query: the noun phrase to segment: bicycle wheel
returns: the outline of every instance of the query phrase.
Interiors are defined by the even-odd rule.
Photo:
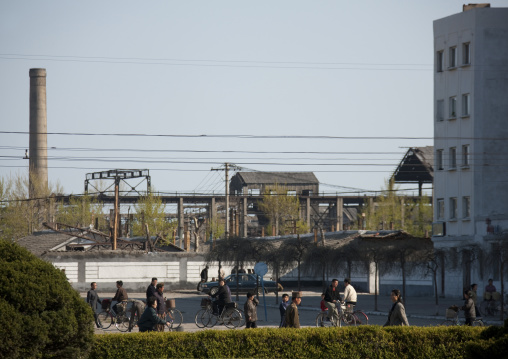
[[[194,319],[195,323],[198,328],[204,328],[205,326],[202,321],[202,316],[206,310],[207,309],[200,309],[196,314]]]
[[[176,329],[180,327],[183,321],[183,317],[181,313],[178,309],[169,309],[166,315],[166,321],[168,321],[171,323],[171,327],[172,329]]]
[[[357,326],[358,325],[368,325],[368,316],[362,311],[356,311],[352,314],[355,316]]]
[[[331,327],[335,326],[335,320],[334,322],[333,318],[328,318],[327,313],[319,313],[317,317],[316,318],[316,326],[319,327]]]
[[[481,302],[480,307],[480,311],[484,316],[490,315],[490,310],[489,306],[490,302],[485,300]]]
[[[443,326],[452,326],[456,325],[456,322],[453,320],[449,319],[447,320],[446,320],[440,324],[438,325]]]
[[[352,326],[356,326],[356,321],[355,316],[351,313],[343,313],[340,318],[340,325]]]
[[[118,330],[122,332],[124,332],[128,331],[130,317],[130,313],[122,313],[115,318],[115,324]]]
[[[477,319],[473,321],[472,326],[481,326],[481,327],[485,326],[485,325],[481,319]]]
[[[246,319],[244,311],[241,309],[237,308],[237,310],[240,312],[241,316],[241,320],[242,318],[240,325],[238,326],[243,327],[246,325]]]
[[[204,327],[212,327],[216,325],[218,319],[217,316],[213,314],[211,310],[205,310],[201,317],[201,321]]]
[[[104,329],[108,329],[111,325],[113,322],[113,318],[111,313],[107,311],[103,311],[98,314],[98,320],[101,325],[101,328]]]
[[[233,329],[240,326],[240,325],[242,321],[242,315],[237,309],[233,308],[232,309],[228,309],[223,315],[223,319],[224,325],[228,328]]]

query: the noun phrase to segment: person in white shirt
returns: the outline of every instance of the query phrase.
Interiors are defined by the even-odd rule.
[[[345,278],[344,283],[345,287],[344,294],[343,303],[344,301],[346,305],[349,304],[356,305],[357,299],[357,295],[356,291],[351,284],[351,282],[349,278]]]

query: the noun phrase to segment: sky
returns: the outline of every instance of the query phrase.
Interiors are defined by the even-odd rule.
[[[433,145],[433,21],[462,11],[463,0],[394,1],[149,1],[0,1],[0,178],[27,173],[28,160],[22,158],[29,145],[29,68],[47,69],[47,109],[49,182],[62,186],[65,194],[83,194],[85,174],[111,169],[149,169],[154,190],[165,193],[224,193],[224,175],[224,162],[236,164],[244,171],[313,171],[321,183],[320,192],[343,195],[380,190],[398,165],[408,148]],[[508,1],[491,1],[491,7],[508,7]]]

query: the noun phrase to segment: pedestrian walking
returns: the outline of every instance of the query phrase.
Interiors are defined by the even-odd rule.
[[[392,307],[389,313],[387,322],[383,326],[399,326],[397,325],[405,326],[409,326],[409,324],[406,316],[405,309],[402,299],[401,294],[399,289],[393,289],[391,293],[391,299],[393,303]]]
[[[289,295],[287,294],[283,294],[282,296],[282,300],[279,306],[279,309],[281,318],[279,327],[283,327],[284,325],[285,318],[287,307],[290,305],[289,300]]]
[[[138,321],[139,321],[145,308],[145,304],[142,301],[133,299],[132,300],[128,300],[132,302],[131,311],[131,315],[130,317],[128,331],[131,332],[134,327],[134,321],[137,314]]]
[[[146,293],[146,297],[147,299],[153,296],[155,296],[157,281],[158,281],[156,277],[153,277],[151,281],[151,282],[147,288]]]
[[[164,319],[166,315],[166,307],[165,300],[163,292],[164,292],[164,283],[157,283],[156,288],[155,297],[157,301],[157,314],[160,318]],[[165,326],[161,324],[157,324],[157,331],[159,331],[163,332],[165,328]]]
[[[246,318],[246,328],[257,328],[257,323],[256,325],[257,317],[257,305],[259,304],[259,300],[255,298],[254,294],[253,294],[249,292],[247,294],[247,300],[244,305],[244,311]]]
[[[298,305],[300,305],[302,300],[301,293],[302,292],[293,292],[292,295],[292,300],[291,304],[287,309],[285,319],[284,327],[289,328],[300,328],[300,325],[298,309]]]
[[[97,309],[97,305],[101,303],[100,299],[96,291],[97,287],[97,283],[92,281],[91,285],[91,289],[88,291],[87,296],[87,302],[90,306],[93,312],[95,321],[97,328],[101,328],[102,326],[98,319]]]
[[[473,293],[469,290],[465,290],[463,295],[465,300],[464,306],[460,308],[464,311],[465,319],[465,325],[467,325],[471,326],[473,322],[476,318],[476,313],[473,299],[471,298]]]
[[[200,276],[201,280],[197,287],[197,291],[201,291],[201,287],[202,283],[208,282],[208,270],[209,268],[207,264],[204,269],[201,271]]]

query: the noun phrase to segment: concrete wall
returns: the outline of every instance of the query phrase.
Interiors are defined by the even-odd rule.
[[[203,256],[192,253],[144,253],[109,251],[102,252],[71,252],[49,253],[45,255],[44,259],[54,264],[57,268],[65,270],[65,274],[74,288],[80,291],[88,290],[91,282],[97,282],[101,291],[116,292],[116,280],[122,280],[127,292],[144,292],[153,277],[157,277],[159,282],[164,282],[166,290],[187,289],[195,289],[200,280],[200,273],[206,264]],[[374,293],[374,274],[373,269],[368,275],[362,264],[353,265],[353,270],[351,278],[353,286],[360,292],[367,292]],[[407,282],[407,295],[412,296],[433,293],[432,281],[430,277],[424,277],[424,272],[420,271],[408,277]],[[379,294],[388,294],[394,288],[401,288],[401,275],[396,271],[381,275],[378,282]],[[281,282],[285,288],[283,292],[289,292],[297,289],[298,274],[296,268],[281,275]],[[320,287],[322,283],[322,277],[303,272],[301,278],[303,287]],[[340,271],[335,271],[328,274],[326,278],[327,286],[334,277],[340,280],[341,285],[347,274]],[[210,263],[208,273],[209,281],[218,277],[218,263]],[[231,265],[222,265],[226,276],[230,274],[233,268]],[[264,279],[271,280],[275,278],[273,273],[269,271]],[[243,268],[250,269],[254,268],[254,263],[246,263]]]

